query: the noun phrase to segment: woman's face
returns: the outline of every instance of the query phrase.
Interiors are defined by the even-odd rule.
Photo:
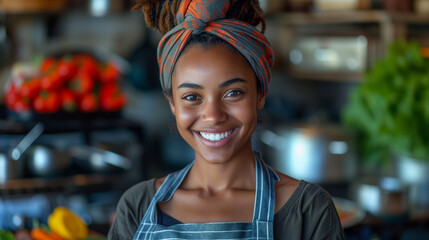
[[[251,137],[257,123],[257,109],[263,108],[265,101],[265,95],[258,94],[255,74],[248,62],[240,55],[222,46],[217,46],[206,48],[197,45],[185,51],[176,63],[172,79],[172,91],[173,95],[170,101],[171,112],[175,115],[178,130],[187,143],[195,150],[196,159],[201,158],[212,163],[222,163],[242,153],[249,154],[245,151],[251,151]]]

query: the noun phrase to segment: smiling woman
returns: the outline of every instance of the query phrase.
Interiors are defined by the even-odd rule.
[[[177,126],[180,134],[191,147],[195,150],[196,158],[200,158],[211,163],[224,163],[238,156],[244,160],[237,166],[243,166],[247,163],[249,158],[252,159],[251,136],[256,126],[257,116],[257,109],[261,109],[264,105],[265,95],[261,93],[258,94],[255,75],[251,67],[243,57],[221,46],[206,48],[196,45],[184,53],[177,62],[172,79],[173,96],[169,97],[171,109],[176,118]],[[199,164],[204,161],[196,161],[195,165]]]
[[[147,180],[136,185],[125,192],[118,205],[115,220],[109,233],[109,239],[308,239],[344,239],[337,213],[329,194],[317,185],[297,180],[273,170],[263,161],[261,156],[252,149],[251,138],[257,124],[257,111],[264,107],[274,53],[264,35],[254,27],[259,24],[265,26],[257,0],[181,0],[141,0],[134,9],[143,9],[148,26],[156,28],[165,34],[158,47],[161,85],[175,117],[178,131],[183,138],[195,151],[195,160],[185,168],[164,178]]]

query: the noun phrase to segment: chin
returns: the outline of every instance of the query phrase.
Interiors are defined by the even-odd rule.
[[[199,154],[199,153],[197,154],[201,157],[199,158],[206,161],[205,162],[212,164],[222,164],[227,162],[232,158],[232,154],[226,153],[205,153]]]

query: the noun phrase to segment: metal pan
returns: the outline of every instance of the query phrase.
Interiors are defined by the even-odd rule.
[[[126,170],[130,170],[132,166],[131,160],[123,156],[113,152],[99,148],[91,146],[83,145],[79,145],[70,147],[69,154],[78,165],[85,170],[94,173],[108,173],[121,171]]]

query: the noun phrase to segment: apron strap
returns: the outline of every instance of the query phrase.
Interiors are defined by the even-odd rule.
[[[154,224],[156,223],[155,216],[156,210],[156,206],[158,202],[164,202],[170,200],[173,195],[191,168],[194,162],[192,162],[181,170],[170,174],[167,176],[163,183],[155,194],[146,212],[151,214],[145,214],[144,221]]]
[[[165,181],[166,182],[165,186],[163,183],[159,190],[160,194],[158,201],[163,202],[170,200],[182,182],[193,165],[194,161],[191,162],[191,163],[186,166],[186,167],[179,171],[171,174],[169,174]]]
[[[255,202],[253,218],[253,222],[261,221],[264,222],[273,222],[274,218],[275,204],[275,181],[280,181],[278,176],[273,169],[264,162],[259,152],[254,152],[255,157],[256,173],[256,185]]]

